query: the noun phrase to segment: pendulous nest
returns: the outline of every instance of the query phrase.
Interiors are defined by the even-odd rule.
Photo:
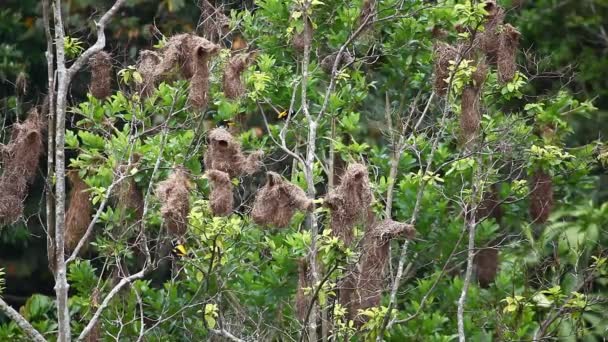
[[[305,294],[305,289],[312,287],[312,282],[308,262],[305,258],[298,261],[298,281],[296,294],[295,301],[295,308],[296,316],[300,322],[304,322],[306,318],[307,311],[310,304],[311,296],[310,294]]]
[[[450,61],[456,61],[458,56],[458,51],[455,47],[443,42],[437,42],[434,46],[434,90],[439,96],[443,96],[447,93],[447,89],[449,85],[450,69],[449,71]]]
[[[104,51],[100,51],[91,58],[88,65],[91,67],[91,74],[90,91],[93,96],[98,99],[104,99],[110,96],[112,92],[111,88],[112,74],[112,59],[110,54]]]
[[[359,26],[363,25],[368,26],[373,23],[376,19],[376,0],[363,0],[362,2],[361,11],[359,15],[358,22]]]
[[[516,57],[519,44],[520,32],[515,28],[509,24],[504,25],[501,33],[497,57],[497,65],[499,80],[500,82],[505,83],[511,81],[514,77],[517,70]]]
[[[182,166],[175,168],[172,174],[166,180],[159,183],[155,192],[162,205],[161,212],[168,231],[171,235],[181,237],[186,233],[188,225],[189,199],[190,184],[187,172]]]
[[[230,32],[230,19],[221,11],[223,10],[217,8],[207,0],[199,0],[199,7],[201,11],[201,27],[203,35],[205,38],[212,42],[218,43],[223,38]]]
[[[372,202],[372,194],[369,181],[367,168],[362,164],[355,163],[349,165],[341,179],[340,185],[327,195],[324,202],[330,209],[331,228],[334,235],[340,238],[347,246],[351,244],[353,239],[353,229],[356,224],[361,222],[366,218]]]
[[[553,197],[553,183],[550,175],[541,170],[538,170],[533,173],[530,183],[531,187],[530,192],[530,196],[529,211],[532,221],[536,223],[543,223],[547,221],[552,209],[554,200]]]
[[[493,184],[490,190],[486,191],[483,196],[481,202],[478,204],[476,212],[476,220],[480,221],[485,218],[490,217],[494,218],[498,222],[502,219],[503,213],[500,205],[501,201],[499,194],[498,187],[496,184]]]
[[[297,186],[284,180],[282,176],[274,172],[267,172],[267,183],[258,190],[253,206],[251,214],[252,220],[259,225],[269,225],[281,228],[288,226],[296,210],[306,211],[313,207],[313,201],[307,197],[305,192]]]
[[[486,1],[484,8],[488,14],[487,14],[483,32],[478,35],[476,44],[485,54],[489,62],[493,64],[497,58],[500,42],[500,28],[504,21],[505,15],[504,9],[497,4],[494,0]]]
[[[208,170],[207,174],[211,187],[211,192],[209,198],[211,211],[216,216],[228,216],[232,213],[234,204],[233,193],[233,185],[229,176],[228,173],[217,170]]]
[[[240,176],[244,174],[253,174],[262,167],[261,159],[263,156],[263,151],[257,151],[252,153],[247,157],[242,153],[240,144],[225,128],[215,128],[209,132],[208,139],[209,143],[204,158],[204,162],[206,170],[217,170],[225,172],[229,174],[231,178]]]
[[[7,145],[0,145],[0,154],[1,164],[3,172],[0,176],[0,223],[11,224],[18,220],[23,215],[23,202],[27,195],[27,190],[28,184],[34,181],[38,167],[40,156],[43,150],[43,136],[44,124],[37,109],[33,108],[29,113],[27,119],[21,123],[15,123],[12,128],[11,139]]]
[[[328,55],[322,59],[320,65],[323,71],[331,75],[336,59],[338,52],[335,52]],[[339,62],[337,68],[338,71],[342,69],[344,66],[351,65],[355,60],[351,53],[346,49],[342,54]]]
[[[139,61],[137,65],[137,71],[141,74],[143,81],[139,86],[140,96],[145,97],[149,96],[154,90],[159,76],[156,72],[157,67],[162,60],[162,56],[158,53],[154,51],[148,50],[144,50],[140,52]]]
[[[89,198],[88,186],[80,177],[77,170],[71,170],[66,173],[71,186],[69,197],[69,206],[65,216],[65,248],[67,252],[73,251],[85,234],[91,222],[93,208]],[[87,249],[81,249],[82,253]]]
[[[461,103],[460,128],[464,146],[470,147],[476,140],[478,133],[481,118],[480,107],[482,86],[486,78],[488,70],[487,64],[481,60],[477,66],[475,71],[472,76],[472,83],[464,87],[462,92]]]
[[[292,40],[292,44],[294,49],[299,53],[303,53],[306,45],[310,46],[312,42],[313,27],[311,21],[307,18],[305,21],[305,27],[302,32],[297,32],[293,35]]]
[[[251,63],[255,57],[253,53],[244,53],[242,54],[238,54],[230,58],[223,73],[223,91],[226,97],[230,99],[237,99],[245,94],[245,86],[242,80],[242,73]]]
[[[352,297],[349,310],[350,314],[356,314],[359,309],[364,309],[379,306],[384,286],[384,274],[386,266],[390,256],[389,251],[390,241],[394,239],[401,238],[413,239],[416,234],[414,226],[387,219],[372,226],[365,234],[363,240],[363,253],[361,257],[357,276],[356,285]]]
[[[489,287],[490,285],[495,279],[498,272],[498,265],[499,261],[498,248],[483,248],[478,251],[475,255],[473,260],[474,264],[476,277],[480,287],[485,288]]]
[[[117,206],[132,213],[137,222],[141,221],[143,219],[144,203],[144,199],[142,191],[138,187],[133,177],[127,177],[118,184],[117,197]],[[124,175],[129,173],[134,167],[138,165],[141,155],[135,153],[132,157],[133,164],[127,165],[121,165],[119,168],[119,172]]]
[[[215,55],[219,49],[219,46],[215,45],[198,45],[192,53],[192,65],[194,73],[190,80],[190,88],[188,100],[193,107],[197,109],[205,108],[208,102],[209,78],[209,68],[208,63],[211,57]]]

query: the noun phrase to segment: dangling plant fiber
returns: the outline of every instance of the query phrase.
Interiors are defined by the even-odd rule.
[[[376,0],[362,0],[361,10],[358,21],[358,25],[364,25],[368,26],[374,22],[376,18]]]
[[[300,322],[305,322],[306,316],[311,299],[311,295],[305,293],[307,288],[311,288],[312,284],[308,261],[305,259],[300,259],[298,262],[298,281],[296,294],[295,301],[295,308],[296,316]]]
[[[69,206],[65,216],[65,247],[66,251],[71,252],[75,249],[79,242],[84,236],[87,229],[91,222],[93,208],[89,198],[88,186],[80,177],[77,170],[71,170],[66,173],[71,186],[69,198]],[[81,252],[87,251],[84,247]],[[88,243],[84,245],[89,246]]]
[[[201,27],[203,35],[205,38],[212,42],[217,43],[229,33],[230,29],[229,25],[231,20],[219,9],[214,6],[207,0],[199,0],[199,7],[201,11]]]
[[[100,51],[90,59],[89,64],[91,68],[91,72],[90,91],[93,96],[98,99],[104,99],[110,96],[112,92],[111,88],[112,74],[112,59],[110,54],[104,51]]]
[[[532,221],[536,223],[545,223],[550,215],[553,205],[553,183],[550,175],[544,171],[539,169],[533,173],[530,183],[531,187],[530,192],[530,199],[529,210]]]
[[[458,52],[456,48],[444,42],[438,42],[434,44],[434,91],[440,96],[444,96],[447,92],[448,83],[450,75],[450,61],[456,61],[458,56]]]
[[[479,204],[476,211],[476,220],[479,221],[485,218],[489,217],[493,217],[498,223],[502,219],[503,213],[500,205],[501,201],[500,198],[497,184],[493,184],[489,190],[485,192],[480,203]]]
[[[293,35],[292,39],[292,43],[293,47],[296,51],[300,53],[304,52],[305,47],[306,45],[310,46],[312,42],[313,27],[310,19],[306,18],[304,23],[305,27],[302,32],[297,32]]]
[[[354,226],[365,219],[372,202],[372,194],[369,181],[367,168],[361,164],[355,163],[349,165],[342,178],[339,186],[337,187],[327,195],[324,202],[330,209],[331,213],[330,217],[331,223],[330,223],[333,234],[338,237],[348,246],[352,243]]]
[[[480,287],[485,288],[489,287],[494,281],[498,272],[499,256],[497,248],[483,248],[476,253],[474,257],[474,264],[476,277]]]
[[[404,237],[408,239],[413,239],[416,233],[415,228],[411,225],[387,219],[372,226],[366,232],[364,236],[362,254],[360,261],[357,280],[351,306],[348,311],[356,314],[359,309],[364,309],[378,306],[382,295],[382,291],[384,287],[384,273],[389,257],[389,246],[391,240]],[[362,319],[358,318],[359,323],[362,323]]]
[[[209,60],[209,58],[219,51],[219,46],[202,37],[197,36],[193,34],[187,33],[173,36],[169,39],[161,51],[162,56],[161,61],[157,66],[155,70],[155,76],[158,78],[174,69],[174,67],[178,66],[184,79],[189,79],[193,77],[197,70],[199,65],[196,63],[202,63],[206,68],[208,63],[203,63],[197,58],[202,54],[205,60]]]
[[[27,190],[28,184],[34,181],[38,167],[40,156],[43,150],[42,136],[44,125],[37,109],[33,108],[28,114],[27,119],[21,123],[15,123],[12,128],[11,139],[7,145],[0,145],[0,152],[2,171],[2,175],[0,175],[0,222],[6,224],[11,224],[18,220],[23,214],[23,202],[27,195]]]
[[[252,53],[246,53],[242,54],[238,54],[230,58],[223,73],[223,91],[226,97],[233,100],[239,98],[245,94],[245,86],[242,80],[242,73],[250,64],[253,60],[254,57]]]
[[[159,183],[156,189],[156,193],[162,205],[161,209],[161,213],[168,231],[171,235],[179,237],[183,236],[187,231],[189,207],[189,197],[190,185],[188,176],[185,168],[178,166],[166,180]]]
[[[208,170],[217,170],[228,173],[231,178],[240,176],[244,174],[253,174],[262,167],[261,159],[263,155],[263,151],[257,151],[252,153],[246,157],[241,151],[241,146],[227,130],[223,128],[215,128],[209,132],[208,138],[209,144],[204,159],[205,168]]]
[[[332,71],[338,52],[335,52],[328,55],[322,59],[320,65],[323,71],[331,75]],[[345,65],[350,65],[354,62],[354,58],[351,53],[346,49],[342,54],[338,66],[337,71],[341,70]]]
[[[487,2],[486,0],[484,8],[488,14],[486,16],[486,21],[484,25],[484,30],[478,36],[476,44],[485,54],[488,61],[493,64],[496,62],[500,43],[500,35],[499,30],[504,21],[505,15],[504,9],[493,0]]]
[[[228,173],[217,170],[210,170],[206,172],[210,182],[211,190],[209,198],[210,206],[212,213],[216,216],[228,216],[232,213],[234,204],[233,193],[233,185],[229,176]]]
[[[267,183],[258,190],[251,214],[252,220],[259,225],[269,225],[281,228],[288,226],[296,210],[308,211],[312,206],[312,200],[307,197],[305,192],[297,186],[284,180],[282,176],[274,172],[267,172]]]
[[[190,90],[188,100],[193,107],[197,109],[201,109],[206,107],[208,102],[209,78],[209,69],[208,64],[209,60],[218,50],[218,46],[216,45],[209,47],[202,45],[198,45],[193,52],[193,61],[194,73],[190,82]]]
[[[503,83],[507,83],[513,79],[517,70],[516,57],[519,44],[520,32],[515,28],[509,24],[504,25],[500,36],[500,40],[497,57],[497,65],[499,80]]]

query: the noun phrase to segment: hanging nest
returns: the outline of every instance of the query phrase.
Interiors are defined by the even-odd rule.
[[[230,32],[230,19],[219,9],[214,6],[207,0],[199,0],[198,5],[201,11],[201,15],[199,20],[203,35],[207,39],[212,42],[217,43]]]
[[[190,82],[190,90],[188,99],[190,104],[197,109],[206,108],[208,101],[209,79],[209,70],[208,63],[210,58],[217,53],[219,46],[215,45],[199,45],[194,49],[192,58],[193,60],[194,73]]]
[[[435,76],[434,81],[434,90],[439,96],[443,96],[447,93],[447,89],[449,85],[450,69],[449,71],[450,61],[456,61],[458,56],[458,51],[455,47],[443,42],[438,42],[434,44],[434,72]]]
[[[486,191],[483,196],[481,202],[478,204],[476,212],[476,220],[480,221],[485,218],[489,217],[493,217],[498,223],[502,218],[503,214],[502,210],[500,206],[501,201],[500,198],[497,184],[493,184],[490,190]]]
[[[15,81],[15,86],[16,94],[21,97],[22,97],[27,94],[28,86],[28,75],[24,72],[22,71],[18,73],[18,74]]]
[[[484,31],[479,34],[477,38],[476,44],[485,54],[490,63],[494,64],[497,59],[498,51],[500,43],[500,35],[499,30],[504,21],[505,15],[504,9],[497,4],[494,0],[486,1],[484,8],[488,14],[486,16],[486,21],[484,25]]]
[[[245,157],[241,150],[241,146],[227,130],[223,128],[215,128],[209,132],[208,138],[209,144],[204,159],[205,168],[208,170],[217,170],[225,172],[229,174],[231,178],[240,176],[244,174],[253,174],[262,167],[261,159],[263,156],[263,151],[256,151]]]
[[[269,225],[281,228],[288,226],[296,210],[306,211],[312,209],[313,205],[312,200],[307,197],[305,192],[297,186],[284,180],[282,176],[274,172],[267,172],[267,183],[258,190],[251,214],[252,220],[259,225]]]
[[[498,74],[500,82],[505,83],[511,81],[514,77],[517,70],[516,57],[519,44],[520,32],[515,28],[509,24],[504,25],[500,36],[500,40],[497,57],[497,64]]]
[[[470,148],[475,143],[480,125],[481,115],[480,111],[481,93],[482,95],[481,89],[487,75],[488,68],[484,61],[478,63],[476,71],[472,74],[472,84],[467,85],[463,89],[461,100],[461,106],[460,125],[463,144],[466,148]]]
[[[361,164],[350,164],[342,177],[340,185],[327,195],[324,202],[331,209],[331,228],[334,235],[337,236],[348,246],[352,243],[353,237],[353,229],[355,225],[365,219],[372,202],[372,194],[369,181],[367,168]]]
[[[98,342],[102,340],[101,327],[101,319],[98,319],[96,323],[85,338],[84,341],[87,342]],[[100,303],[100,292],[98,288],[94,288],[91,295],[91,306],[94,311],[99,307]]]
[[[23,202],[27,195],[27,185],[34,181],[38,167],[40,156],[43,150],[43,144],[42,135],[44,128],[44,124],[36,108],[33,108],[29,113],[27,119],[21,123],[15,123],[12,128],[11,139],[7,145],[0,145],[0,158],[2,162],[2,168],[3,172],[0,176],[0,222],[7,224],[15,223],[23,214]]]
[[[91,58],[89,62],[91,69],[90,93],[97,99],[104,99],[110,96],[112,92],[111,87],[112,60],[111,55],[104,51],[100,51]]]
[[[189,33],[172,36],[161,50],[161,62],[156,66],[154,76],[158,78],[174,69],[178,65],[182,75],[186,80],[192,78],[201,64],[208,69],[207,63],[201,63],[201,55],[206,62],[212,56],[218,52],[220,47],[206,39]]]
[[[211,210],[215,216],[228,216],[232,213],[234,204],[233,195],[233,185],[229,176],[228,173],[216,170],[209,170],[207,173],[211,188],[211,192],[209,198]]]
[[[410,240],[414,238],[416,233],[415,228],[411,225],[387,219],[372,226],[364,235],[362,254],[360,261],[357,280],[349,312],[356,314],[359,309],[364,309],[379,306],[384,286],[384,273],[389,257],[389,246],[391,240],[404,237]],[[360,317],[359,323],[363,323]]]
[[[320,65],[323,71],[331,75],[335,62],[338,52],[333,53],[328,55],[322,59]],[[345,65],[351,65],[355,60],[351,53],[346,49],[342,54],[339,62],[337,68],[338,71],[342,69]]]
[[[135,218],[139,223],[143,218],[144,200],[141,190],[137,186],[135,182],[132,177],[128,177],[121,182],[118,189],[118,206],[132,212]]]
[[[368,26],[371,24],[373,24],[376,19],[377,14],[376,11],[376,0],[362,0],[361,11],[359,15],[358,24],[359,26],[363,25]]]
[[[483,248],[478,251],[475,255],[473,260],[474,264],[476,277],[480,287],[484,288],[488,288],[494,281],[496,277],[498,271],[499,257],[497,248]]]
[[[243,54],[238,54],[230,58],[224,71],[223,78],[223,91],[226,97],[233,100],[239,98],[245,94],[245,85],[244,85],[241,77],[243,72],[251,63],[255,57],[253,53],[245,53]]]
[[[530,182],[532,187],[530,191],[530,198],[529,211],[531,218],[534,223],[545,223],[550,215],[553,205],[553,186],[551,176],[540,169],[535,171]]]
[[[191,188],[187,172],[182,166],[175,168],[172,174],[166,180],[159,183],[156,189],[156,194],[162,204],[161,213],[164,219],[168,231],[171,235],[180,237],[184,235],[187,230],[189,207],[189,192]]]
[[[304,23],[305,27],[302,32],[297,32],[293,35],[292,40],[292,44],[294,49],[299,53],[303,53],[306,45],[310,47],[312,42],[313,28],[312,24],[310,19],[306,18]]]
[[[296,316],[300,322],[304,322],[306,320],[306,316],[311,299],[311,294],[306,295],[304,289],[311,288],[312,284],[308,261],[306,259],[302,259],[298,261],[298,282],[295,300],[295,306]]]
[[[154,90],[156,86],[158,76],[156,70],[161,62],[162,58],[160,54],[154,51],[148,50],[144,50],[140,52],[140,56],[139,61],[137,65],[137,71],[141,74],[143,81],[139,86],[139,90],[140,96],[145,97],[149,96]]]
[[[86,233],[87,229],[91,222],[93,208],[89,199],[88,186],[80,177],[77,170],[71,170],[66,173],[71,186],[69,197],[69,207],[65,215],[65,248],[67,252],[72,252]],[[83,252],[87,249],[85,248],[80,250]]]

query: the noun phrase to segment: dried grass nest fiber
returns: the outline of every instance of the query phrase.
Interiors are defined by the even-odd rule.
[[[519,45],[520,32],[515,28],[509,24],[503,25],[503,28],[500,37],[497,59],[497,65],[499,80],[503,83],[511,81],[514,77],[517,70],[516,58]]]
[[[460,128],[464,146],[470,147],[476,140],[480,126],[481,114],[480,110],[481,94],[482,87],[487,75],[488,69],[487,65],[483,60],[478,63],[476,69],[472,76],[472,83],[464,87],[462,92],[461,103]]]
[[[259,225],[268,225],[282,228],[288,226],[293,216],[297,210],[305,211],[310,210],[313,206],[312,200],[307,197],[305,192],[297,186],[285,180],[280,174],[273,172],[267,172],[267,183],[257,191],[251,214],[252,220]]]
[[[93,208],[89,198],[88,186],[80,177],[77,170],[70,170],[67,174],[71,187],[69,198],[69,206],[65,216],[65,248],[67,252],[72,252],[86,233],[87,229],[91,222]],[[82,249],[81,252],[83,252],[87,249]]]
[[[357,163],[353,163],[348,166],[341,179],[340,185],[327,195],[324,202],[330,209],[330,223],[333,234],[341,239],[347,245],[351,245],[353,238],[353,226],[365,219],[372,202],[373,197],[371,192],[367,169],[365,165]]]
[[[305,321],[308,308],[310,304],[311,296],[305,294],[305,289],[312,287],[312,281],[308,262],[305,258],[298,261],[298,281],[295,300],[295,308],[296,316],[300,322]]]
[[[232,213],[234,204],[233,193],[233,185],[228,173],[217,170],[210,170],[206,172],[210,182],[211,190],[209,198],[210,206],[212,213],[216,216],[228,216]]]
[[[18,220],[23,214],[23,202],[27,195],[27,190],[28,184],[34,181],[38,168],[40,156],[43,151],[43,131],[44,127],[43,122],[36,108],[29,111],[26,121],[19,123],[15,123],[12,128],[10,142],[6,145],[0,145],[0,154],[2,174],[0,176],[0,223],[11,224]]]
[[[499,256],[498,249],[489,247],[481,249],[475,254],[474,258],[475,274],[480,287],[485,288],[489,287],[490,285],[495,279],[498,272]]]
[[[362,309],[379,306],[384,283],[384,273],[389,256],[389,247],[391,239],[402,238],[413,239],[416,234],[414,226],[388,219],[372,225],[364,235],[363,247],[363,251],[357,273],[357,279],[349,311],[352,315],[357,313],[358,309]],[[361,319],[357,320],[361,323]]]
[[[91,68],[91,74],[90,91],[93,96],[98,99],[105,99],[111,95],[112,67],[112,59],[110,54],[104,51],[101,51],[97,53],[90,59],[89,64]]]
[[[204,157],[204,162],[206,170],[217,170],[228,173],[231,178],[240,176],[244,174],[253,174],[262,167],[261,159],[263,156],[263,151],[257,151],[252,153],[247,157],[242,153],[240,144],[225,128],[215,128],[208,133],[208,147]]]
[[[175,168],[172,174],[166,180],[159,183],[156,189],[156,194],[162,204],[161,213],[169,233],[174,236],[183,236],[187,230],[189,207],[189,195],[190,187],[189,178],[186,169],[180,166]]]

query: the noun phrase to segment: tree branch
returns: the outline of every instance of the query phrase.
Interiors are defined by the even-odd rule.
[[[46,342],[46,340],[26,319],[18,312],[11,307],[0,297],[0,309],[4,314],[15,322],[25,333],[32,341],[39,342]]]

